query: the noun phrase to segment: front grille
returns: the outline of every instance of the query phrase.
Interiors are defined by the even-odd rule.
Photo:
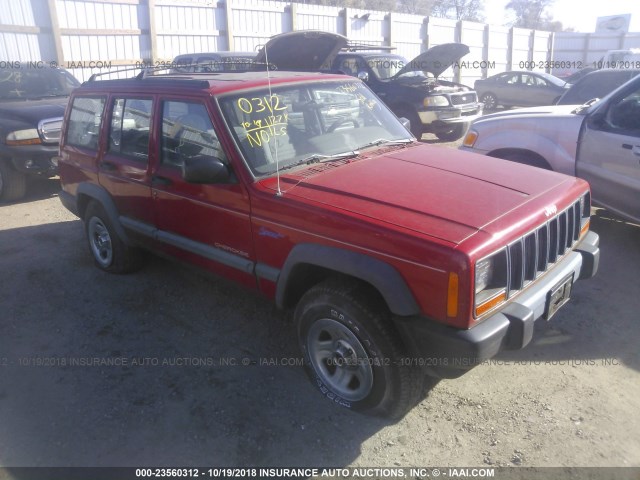
[[[580,201],[576,201],[573,205],[557,215],[535,230],[510,244],[507,249],[508,273],[508,285],[507,298],[526,286],[549,269],[556,263],[576,244],[580,237],[581,215]]]
[[[62,116],[58,118],[52,118],[43,120],[39,122],[38,126],[38,130],[42,138],[45,143],[59,143],[60,138],[63,119]]]
[[[451,103],[454,105],[472,104],[477,102],[477,96],[475,92],[464,92],[466,93],[450,94]]]

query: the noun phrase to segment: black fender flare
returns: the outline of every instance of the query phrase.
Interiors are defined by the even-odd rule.
[[[81,183],[78,187],[76,197],[78,202],[81,196],[86,196],[94,200],[99,202],[104,209],[121,240],[129,246],[131,243],[119,219],[119,214],[115,204],[110,194],[102,187],[98,185],[90,183]],[[81,212],[77,204],[78,215],[84,220],[84,212]]]
[[[380,260],[367,255],[349,250],[314,244],[298,244],[290,252],[279,274],[276,287],[276,303],[279,308],[284,308],[287,290],[291,285],[292,273],[296,266],[303,264],[312,265],[354,277],[371,284],[383,297],[392,313],[401,316],[416,315],[420,313],[420,309],[414,297],[404,279],[394,267]]]

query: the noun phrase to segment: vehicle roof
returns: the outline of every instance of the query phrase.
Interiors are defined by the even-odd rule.
[[[384,56],[400,58],[405,59],[402,55],[395,53],[391,53],[387,51],[372,51],[366,50],[368,51],[343,51],[339,52],[336,56],[352,56],[371,57],[375,57]]]
[[[151,94],[160,92],[185,93],[185,89],[192,93],[199,92],[213,94],[219,94],[256,87],[264,87],[272,85],[309,81],[328,80],[355,81],[354,78],[340,74],[279,71],[270,71],[268,78],[265,71],[244,71],[238,72],[179,73],[156,75],[150,75],[143,78],[114,79],[110,80],[96,80],[84,82],[76,91],[79,93],[91,91],[104,92],[118,91],[116,92],[141,91]]]
[[[174,60],[178,59],[187,58],[216,57],[222,58],[233,57],[254,57],[258,54],[256,52],[238,51],[222,51],[218,52],[199,52],[183,54],[177,55]]]

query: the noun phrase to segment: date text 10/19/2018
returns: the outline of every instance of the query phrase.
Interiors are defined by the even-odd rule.
[[[402,478],[437,478],[441,476],[452,477],[470,477],[493,478],[495,474],[495,468],[410,468],[352,467],[350,468],[201,468],[191,468],[187,469],[173,468],[151,468],[135,469],[135,476],[139,478],[147,477],[184,478],[357,478],[387,478],[391,479]]]

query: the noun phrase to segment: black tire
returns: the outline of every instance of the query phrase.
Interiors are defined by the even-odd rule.
[[[142,253],[136,248],[126,245],[118,235],[103,207],[97,201],[92,201],[87,207],[84,218],[85,230],[88,242],[89,250],[97,267],[107,272],[121,274],[136,271],[142,266]]]
[[[419,142],[421,140],[424,133],[424,127],[417,113],[411,109],[403,107],[397,110],[396,114],[398,118],[402,117],[407,118],[410,122],[410,131],[416,138]]]
[[[497,108],[498,104],[498,100],[496,96],[496,95],[490,92],[486,92],[481,96],[480,101],[484,104],[484,108],[487,110],[492,110]]]
[[[375,296],[368,287],[355,281],[328,280],[311,288],[300,300],[294,314],[300,346],[304,355],[307,373],[323,395],[336,404],[360,412],[392,418],[399,418],[409,411],[421,397],[425,376],[414,366],[402,365],[402,359],[407,358],[405,348],[393,327],[384,304],[377,304],[370,299]]]
[[[463,123],[459,123],[446,130],[436,131],[435,134],[440,140],[448,142],[455,141],[461,138],[465,134],[467,125]]]
[[[23,198],[26,193],[26,175],[14,169],[7,161],[0,159],[0,201],[5,202],[13,201]]]

